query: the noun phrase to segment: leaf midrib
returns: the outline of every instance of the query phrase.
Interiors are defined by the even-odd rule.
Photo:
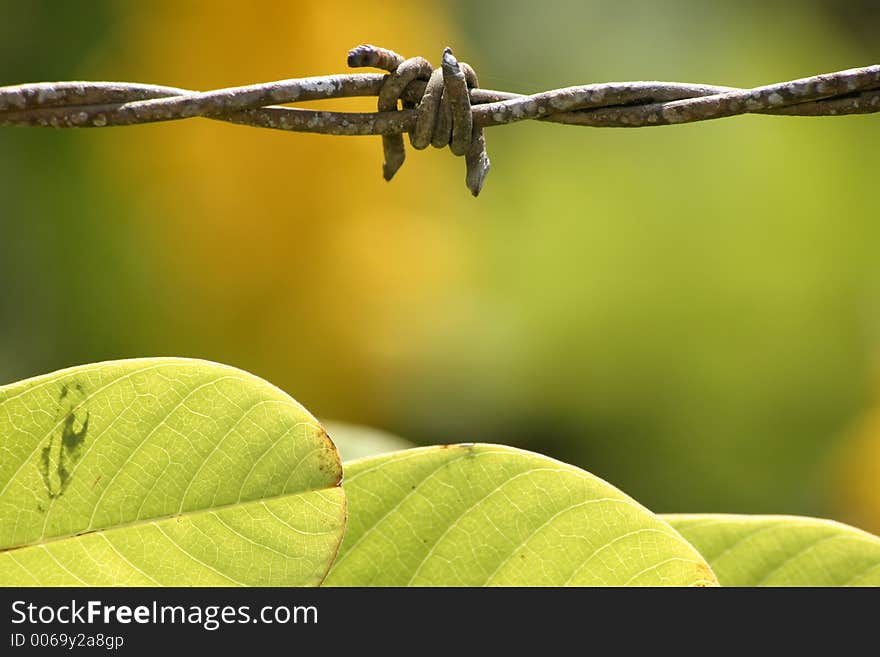
[[[52,537],[39,539],[29,543],[24,543],[0,549],[0,554],[31,547],[37,547],[95,533],[101,534],[107,531],[151,524],[177,518],[187,518],[202,513],[215,512],[250,504],[270,502],[274,500],[341,488],[341,483],[331,485],[311,488],[297,492],[285,493],[243,501],[238,501],[226,504],[190,510],[185,512],[147,518],[141,518],[127,522],[109,526],[85,530]]]

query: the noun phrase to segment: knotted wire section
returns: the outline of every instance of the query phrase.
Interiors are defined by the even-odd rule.
[[[405,160],[402,133],[409,133],[414,148],[446,147],[467,161],[467,187],[477,196],[489,169],[483,128],[528,120],[597,127],[641,127],[687,123],[751,113],[797,116],[829,116],[880,112],[880,65],[856,68],[748,89],[676,82],[615,82],[575,86],[528,95],[479,88],[473,68],[456,60],[449,48],[444,51],[441,67],[435,70],[423,57],[406,59],[390,50],[364,44],[349,52],[349,66],[382,68],[387,74],[361,73],[293,79],[200,92],[174,87],[122,82],[62,82],[22,84],[0,88],[0,125],[55,127],[109,127],[201,117],[255,127],[338,135],[383,135],[384,177],[389,180]],[[354,96],[379,96],[378,111],[368,113],[325,111],[279,106],[287,103]]]
[[[397,102],[402,100],[404,109],[416,109],[415,127],[409,132],[411,145],[420,151],[430,145],[436,148],[449,147],[453,155],[466,157],[466,185],[475,197],[480,193],[490,167],[483,128],[474,125],[470,98],[471,90],[479,87],[476,73],[467,63],[459,62],[448,47],[443,51],[441,68],[434,69],[426,59],[419,57],[406,59],[392,51],[370,45],[362,45],[350,50],[347,63],[351,68],[372,67],[387,70],[390,74],[379,91],[378,110],[384,112],[397,110]],[[402,134],[383,135],[384,164],[383,175],[389,182],[406,159]],[[405,89],[418,79],[426,83],[420,101],[414,103],[403,98]]]

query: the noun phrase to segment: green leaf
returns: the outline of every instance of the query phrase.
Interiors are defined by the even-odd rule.
[[[699,550],[710,564],[723,586],[880,586],[880,538],[847,525],[828,520],[793,516],[760,516],[709,514],[683,514],[662,516]]]
[[[234,368],[201,361],[164,358],[110,362],[77,367],[0,388],[0,585],[270,585],[315,585],[321,582],[339,546],[344,527],[345,504],[338,453],[317,421],[289,396],[264,381]]]
[[[455,445],[413,449],[347,463],[345,486],[349,507],[349,522],[341,552],[324,583],[339,586],[617,585],[714,585],[716,581],[709,567],[695,550],[663,521],[609,484],[584,471],[540,455],[497,445]]]
[[[362,458],[415,447],[412,443],[389,433],[373,428],[336,421],[323,421],[322,423],[339,451],[344,463]]]

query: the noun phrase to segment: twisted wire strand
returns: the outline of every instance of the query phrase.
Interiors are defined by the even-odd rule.
[[[440,67],[435,69],[421,56],[407,59],[392,51],[367,44],[349,51],[348,65],[355,68],[368,67],[383,69],[385,74],[363,73],[300,78],[201,92],[174,87],[120,82],[70,82],[34,83],[0,87],[0,125],[51,127],[108,127],[201,117],[257,127],[335,135],[381,135],[383,139],[383,176],[389,180],[405,161],[402,133],[408,133],[414,149],[449,146],[453,154],[465,157],[467,186],[475,196],[481,191],[489,166],[483,128],[528,120],[597,127],[639,127],[687,123],[751,113],[796,116],[831,116],[880,112],[880,65],[856,68],[748,89],[711,85],[653,81],[589,84],[526,95],[479,88],[475,71],[445,49]],[[378,96],[376,113],[324,111],[279,106],[287,103],[357,96]]]

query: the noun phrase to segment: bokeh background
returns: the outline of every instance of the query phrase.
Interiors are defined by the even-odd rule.
[[[615,484],[655,510],[802,513],[832,517],[880,531],[880,333],[880,116],[824,118],[745,117],[692,125],[632,130],[589,129],[532,123],[495,128],[486,133],[493,169],[478,200],[464,189],[464,162],[443,151],[413,152],[392,184],[381,180],[381,140],[288,134],[201,120],[102,130],[0,129],[0,384],[92,360],[155,355],[199,356],[245,368],[281,386],[319,416],[378,427],[420,442],[492,441],[522,446],[580,465]],[[346,50],[358,43],[375,43],[437,61],[445,44],[476,67],[484,87],[526,92],[588,82],[659,79],[749,86],[880,62],[880,4],[826,1],[709,3],[702,0],[448,3],[115,1],[1,0],[0,5],[0,84],[67,79],[133,80],[202,89],[344,71]],[[335,103],[340,109],[370,109],[374,99]]]

